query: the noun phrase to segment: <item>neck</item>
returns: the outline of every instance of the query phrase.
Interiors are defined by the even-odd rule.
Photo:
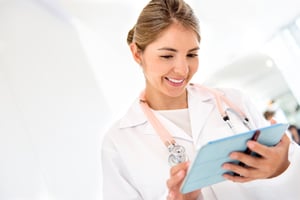
[[[146,89],[145,97],[148,104],[153,110],[168,110],[181,109],[188,108],[187,97],[187,91],[186,91],[181,95],[177,97],[173,97],[167,96],[161,93],[156,93],[156,94],[149,92],[148,93]]]

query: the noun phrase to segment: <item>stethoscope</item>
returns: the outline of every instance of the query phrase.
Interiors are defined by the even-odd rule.
[[[178,145],[174,139],[168,131],[160,122],[155,116],[148,104],[145,98],[145,92],[143,91],[140,96],[140,103],[141,107],[150,123],[153,127],[167,148],[169,152],[168,162],[170,166],[174,166],[180,163],[184,162],[188,160],[185,149],[182,145]],[[238,119],[241,120],[245,127],[250,130],[252,129],[249,120],[245,114],[235,105],[221,92],[215,89],[210,88],[197,84],[189,84],[205,90],[211,93],[214,97],[216,102],[217,108],[223,120],[234,133],[237,133],[234,126],[229,117],[229,112],[237,116]],[[223,106],[223,103],[227,105],[226,110]]]

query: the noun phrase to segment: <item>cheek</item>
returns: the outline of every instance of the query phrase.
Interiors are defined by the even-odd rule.
[[[199,64],[199,61],[197,60],[195,61],[193,61],[190,65],[190,74],[195,74],[197,72]]]
[[[154,62],[149,63],[149,61],[147,64],[143,66],[143,71],[146,78],[147,79],[150,81],[151,80],[153,81],[160,77],[161,77],[162,72],[161,71],[161,66]]]
[[[144,68],[144,70],[146,70],[148,74],[152,74],[154,76],[160,76],[166,74],[170,69],[172,65],[171,63],[163,62],[159,59],[152,59],[151,62],[147,62],[147,63]]]

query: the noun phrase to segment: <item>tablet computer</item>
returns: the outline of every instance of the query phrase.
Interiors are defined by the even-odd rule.
[[[259,137],[257,139],[258,142],[265,145],[270,146],[276,145],[280,140],[288,127],[288,124],[281,124],[281,123],[266,127],[253,130],[243,133],[238,134],[233,136],[227,137],[212,141],[208,143],[199,149],[188,170],[188,172],[180,188],[182,193],[187,193],[210,185],[226,180],[222,175],[225,173],[231,173],[221,167],[224,163],[229,162],[234,162],[238,163],[238,161],[230,159],[229,156],[230,153],[236,151],[243,151],[243,152],[247,149],[246,142],[252,138],[255,132],[260,131]]]

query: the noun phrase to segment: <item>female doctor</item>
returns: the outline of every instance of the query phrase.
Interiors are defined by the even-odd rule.
[[[104,139],[102,150],[104,200],[143,200],[175,199],[180,200],[190,199],[221,200],[236,199],[243,200],[290,199],[300,199],[298,188],[300,184],[300,149],[285,136],[281,140],[275,147],[268,147],[250,140],[247,145],[251,150],[261,155],[260,157],[253,157],[240,152],[234,152],[230,154],[230,158],[243,162],[247,167],[237,165],[225,162],[222,167],[227,170],[235,172],[241,176],[225,174],[226,181],[185,194],[180,194],[180,186],[187,173],[189,161],[198,149],[209,141],[267,125],[260,112],[255,109],[249,100],[238,91],[230,89],[215,90],[198,85],[191,85],[189,82],[198,69],[198,55],[200,38],[198,22],[191,8],[182,0],[151,0],[141,13],[135,25],[129,33],[127,40],[134,59],[142,68],[145,79],[145,88],[122,119],[116,122],[110,129]],[[181,157],[174,159],[171,154],[174,149],[179,152],[183,153]],[[248,122],[244,124],[240,119],[239,115],[246,117]],[[229,108],[241,114],[238,115],[228,112]],[[230,120],[230,124],[222,119],[227,116]]]

